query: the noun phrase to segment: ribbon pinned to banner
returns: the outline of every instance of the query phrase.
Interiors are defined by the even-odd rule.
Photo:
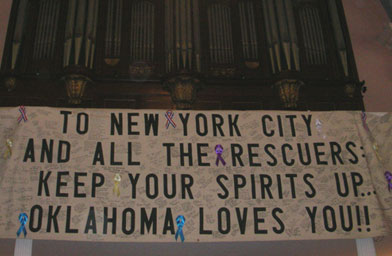
[[[178,217],[177,215],[176,221],[178,229],[175,235],[175,239],[177,242],[178,236],[180,236],[182,242],[184,242],[185,238],[183,233],[183,229],[185,222],[185,217],[181,215],[179,215]]]
[[[174,112],[170,110],[168,110],[165,114],[165,116],[167,120],[166,125],[166,129],[168,129],[170,125],[174,128],[176,128],[176,125],[173,119],[174,115]]]
[[[4,154],[4,159],[6,159],[10,157],[11,157],[12,153],[12,149],[13,143],[11,139],[7,139],[6,142],[6,146],[7,148]]]
[[[219,164],[219,162],[220,160],[225,167],[226,164],[223,158],[222,159],[223,149],[222,145],[219,144],[215,146],[215,151],[217,155],[216,164],[217,167]]]
[[[372,147],[373,147],[374,150],[376,154],[377,159],[380,161],[382,161],[382,159],[380,155],[379,154],[379,148],[376,142],[374,142]]]
[[[318,119],[316,119],[315,124],[317,130],[319,135],[323,135],[322,136],[325,140],[326,136],[327,135],[322,134],[322,124],[320,120]]]
[[[385,174],[384,174],[388,184],[388,191],[390,192],[392,189],[392,173],[388,171],[386,171]]]
[[[120,174],[116,174],[114,178],[114,186],[113,191],[115,195],[117,195],[118,198],[120,196],[120,192],[119,185],[121,181],[121,177]]]
[[[368,133],[369,131],[369,130],[368,126],[366,122],[367,116],[365,112],[363,111],[362,110],[361,117],[363,125],[363,126]]]
[[[19,221],[21,225],[16,233],[18,238],[21,232],[25,233],[24,234],[24,237],[26,237],[27,233],[25,226],[27,222],[28,218],[27,214],[25,213],[20,213],[19,217]]]
[[[23,120],[24,122],[28,121],[28,120],[25,107],[24,106],[20,106],[19,108],[20,116],[18,118],[18,123],[19,123]]]

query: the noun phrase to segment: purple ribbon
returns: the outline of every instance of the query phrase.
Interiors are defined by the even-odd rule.
[[[369,132],[369,129],[366,122],[367,117],[365,112],[363,110],[362,112],[361,117],[363,124],[363,128],[364,126],[365,130]]]
[[[216,164],[217,167],[219,163],[220,160],[225,167],[226,164],[223,158],[222,157],[223,149],[222,145],[218,144],[217,146],[216,144],[215,151],[217,155]]]
[[[384,174],[388,184],[388,190],[391,191],[392,187],[392,173],[388,171],[386,171],[385,174]]]

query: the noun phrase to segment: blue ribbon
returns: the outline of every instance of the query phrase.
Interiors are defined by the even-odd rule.
[[[185,223],[185,217],[181,215],[179,215],[178,217],[177,215],[176,221],[178,229],[175,235],[175,238],[177,242],[178,236],[180,236],[182,242],[184,242],[185,238],[183,232],[183,230],[182,230]]]
[[[25,213],[20,213],[19,217],[19,221],[21,224],[21,225],[18,230],[17,232],[17,236],[18,238],[20,234],[23,230],[24,236],[25,238],[27,234],[27,232],[25,226],[27,222],[28,218],[27,214]]]

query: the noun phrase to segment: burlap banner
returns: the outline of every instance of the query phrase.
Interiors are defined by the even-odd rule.
[[[160,242],[190,242],[360,238],[384,235],[391,231],[392,210],[391,151],[392,116],[388,113],[369,113],[365,116],[360,112],[190,111],[80,109],[61,109],[40,107],[0,108],[0,169],[0,238],[25,237],[35,239],[87,240],[137,242],[147,241]]]

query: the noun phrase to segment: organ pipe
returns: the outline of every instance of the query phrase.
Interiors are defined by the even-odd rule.
[[[172,72],[176,70],[196,70],[200,73],[200,44],[199,11],[199,4],[198,0],[165,0],[165,25],[167,33],[165,41],[166,61],[166,68],[167,72]]]
[[[230,64],[234,62],[234,58],[232,36],[231,20],[230,9],[226,6],[219,4],[212,4],[208,9],[208,14],[210,49],[210,58],[212,63],[219,64]]]
[[[155,8],[153,4],[147,1],[142,1],[133,4],[131,12],[131,25],[130,38],[131,46],[130,44],[131,60],[134,61],[143,61],[152,62],[154,57],[154,30],[155,12]]]
[[[243,53],[244,59],[258,59],[258,43],[256,33],[257,33],[255,24],[254,5],[253,1],[243,1],[239,3],[239,10],[240,20],[241,34]]]
[[[72,64],[77,65],[83,63],[85,67],[92,68],[94,58],[98,12],[98,0],[69,0],[69,3],[65,33],[64,60],[64,67],[69,66],[71,57],[72,55],[74,59]],[[81,51],[84,46],[85,51],[83,60],[81,60]]]
[[[346,46],[344,38],[340,20],[335,0],[328,0],[328,3],[330,10],[335,37],[335,40],[337,48],[339,52],[339,56],[343,67],[345,76],[349,76],[348,67],[348,63]]]
[[[27,0],[20,0],[18,8],[18,11],[15,28],[12,44],[12,54],[11,69],[14,69],[16,65],[17,58],[19,54],[20,48],[21,42],[22,44],[22,37],[25,23],[27,4]]]
[[[41,0],[39,3],[39,7],[37,23],[35,36],[33,48],[33,59],[37,60],[42,59],[49,59],[53,58],[54,54],[55,45],[57,30],[60,7],[60,0]]]
[[[299,11],[301,27],[303,31],[303,37],[305,49],[305,55],[307,63],[317,65],[326,64],[327,62],[326,50],[324,36],[322,32],[321,21],[319,11],[316,7],[310,6],[305,6]]]
[[[300,70],[299,59],[299,52],[297,38],[297,33],[295,24],[292,0],[263,0],[263,6],[265,25],[267,37],[268,47],[272,68],[273,73],[279,72],[283,69],[298,71]]]

